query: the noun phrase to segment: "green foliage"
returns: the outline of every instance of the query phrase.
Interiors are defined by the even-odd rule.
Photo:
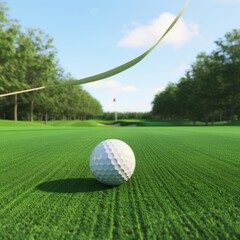
[[[159,109],[163,118],[164,119],[169,117],[171,119],[175,117],[176,115],[176,104],[177,104],[176,100],[176,96],[177,86],[174,84],[170,83],[163,92],[156,96],[153,102],[153,107],[152,111],[155,116],[156,114],[157,116]]]
[[[154,97],[152,113],[162,119],[191,119],[194,123],[198,120],[205,121],[207,125],[210,120],[212,123],[216,120],[220,121],[224,120],[233,121],[236,116],[240,117],[240,91],[239,93],[240,85],[240,30],[234,30],[231,32],[226,34],[224,38],[216,41],[217,49],[208,55],[205,53],[200,53],[197,57],[196,61],[192,65],[190,70],[180,80],[176,85],[169,84],[165,90]]]
[[[240,127],[193,127],[103,128],[91,128],[47,127],[43,126],[33,128],[18,128],[0,127],[0,134],[1,157],[0,166],[0,239],[7,239],[234,239],[239,239],[240,205],[239,173],[240,163],[239,147],[240,143]],[[113,137],[127,142],[134,151],[137,163],[135,172],[130,181],[119,187],[110,188],[98,183],[91,174],[89,167],[89,158],[92,150],[100,141]]]
[[[74,79],[70,75],[65,73],[58,64],[56,49],[53,45],[53,39],[40,30],[36,29],[29,29],[22,31],[19,25],[14,21],[7,17],[7,8],[0,1],[0,90],[2,93],[11,92],[23,89],[28,89],[43,86],[50,86],[65,83],[67,84]],[[78,86],[69,86],[64,88],[51,88],[47,90],[39,92],[34,92],[17,96],[8,97],[0,100],[0,118],[7,119],[35,120],[36,119],[47,121],[49,119],[86,119],[95,116],[100,116],[102,113],[102,107],[98,101]]]
[[[118,119],[151,119],[152,116],[150,112],[119,112],[117,113]],[[115,120],[115,112],[105,112],[101,115],[101,119],[106,120]]]

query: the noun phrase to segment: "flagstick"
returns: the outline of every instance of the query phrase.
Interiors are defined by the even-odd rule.
[[[115,123],[117,120],[117,110],[115,113]]]

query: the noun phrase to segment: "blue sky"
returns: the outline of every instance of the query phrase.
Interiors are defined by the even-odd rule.
[[[103,72],[126,62],[136,57],[143,52],[158,38],[169,23],[178,13],[184,4],[185,0],[147,0],[123,0],[119,1],[107,0],[23,0],[7,0],[7,5],[10,9],[10,17],[18,19],[21,25],[25,27],[39,28],[51,36],[54,40],[54,44],[58,52],[58,58],[63,69],[74,77],[78,79]],[[240,27],[240,0],[192,0],[180,21],[162,44],[139,64],[124,72],[102,81],[83,85],[83,88],[100,101],[105,111],[150,111],[152,102],[155,94],[163,89],[170,82],[177,82],[195,60],[197,55],[203,51],[209,53],[216,48],[214,41],[223,37],[225,33]],[[116,98],[116,104],[112,101]]]

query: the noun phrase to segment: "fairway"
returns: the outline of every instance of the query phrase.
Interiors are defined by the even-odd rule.
[[[26,127],[0,127],[0,239],[218,239],[240,239],[240,127],[80,127],[46,127],[42,126]],[[115,138],[126,142],[134,151],[136,158],[136,168],[131,180],[119,187],[107,187],[97,182],[91,174],[89,167],[89,160],[92,150],[99,142],[109,138]]]

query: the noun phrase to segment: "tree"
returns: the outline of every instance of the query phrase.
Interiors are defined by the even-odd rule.
[[[19,45],[19,41],[21,34],[20,27],[15,20],[12,20],[7,17],[7,12],[8,10],[3,3],[0,3],[0,90],[4,92],[10,92],[15,91],[18,89],[27,86],[23,80],[23,73],[21,67],[21,59],[18,58],[17,49]],[[14,118],[16,121],[18,117],[17,113],[18,107],[17,94],[14,97]],[[11,99],[13,97],[8,97]]]
[[[239,92],[240,86],[240,30],[234,29],[233,31],[225,34],[224,38],[219,40],[215,42],[217,46],[217,50],[215,52],[216,56],[222,65],[221,78],[221,82],[223,89],[225,101],[225,105],[228,110],[228,120],[230,121],[234,120],[234,116],[236,110],[240,104],[240,90]]]
[[[155,115],[157,115],[164,119],[174,119],[177,115],[177,108],[176,97],[177,85],[172,83],[170,83],[163,92],[160,93],[156,95],[153,101],[153,106],[152,113]]]
[[[240,102],[240,30],[234,30],[231,32],[226,34],[224,38],[216,41],[217,49],[210,54],[202,53],[198,54],[196,61],[192,64],[191,69],[187,72],[185,76],[181,78],[178,84],[174,87],[169,88],[169,86],[162,92],[154,97],[152,113],[156,115],[159,115],[164,118],[168,117],[169,118],[175,117],[192,119],[193,123],[197,120],[204,120],[207,126],[211,118],[212,125],[217,117],[219,120],[226,119],[230,122],[234,120],[235,115],[239,114]]]
[[[214,123],[214,117],[217,110],[219,110],[220,88],[219,78],[217,70],[219,69],[218,64],[214,55],[208,55],[205,53],[200,53],[197,57],[196,62],[192,65],[192,69],[191,74],[194,79],[195,85],[194,89],[194,93],[196,96],[199,102],[197,103],[198,107],[198,111],[200,111],[204,117],[207,126],[210,116],[212,119],[212,123]]]
[[[191,119],[194,125],[196,124],[196,120],[200,117],[199,111],[199,107],[198,106],[199,102],[198,97],[196,91],[197,91],[196,82],[192,77],[190,72],[187,72],[185,77],[182,77],[177,85],[176,100],[178,107],[179,117],[183,118],[184,119]]]
[[[25,37],[25,42],[29,43],[26,52],[28,53],[26,61],[26,80],[31,89],[40,86],[45,86],[53,84],[57,74],[57,62],[55,59],[56,51],[53,45],[52,46],[53,39],[51,38],[43,32],[39,30],[29,29]],[[42,95],[38,92],[33,92],[25,96],[29,97],[28,98],[28,102],[30,102],[30,120],[33,121],[34,119],[34,105],[36,101],[40,102],[42,101],[41,97]]]

